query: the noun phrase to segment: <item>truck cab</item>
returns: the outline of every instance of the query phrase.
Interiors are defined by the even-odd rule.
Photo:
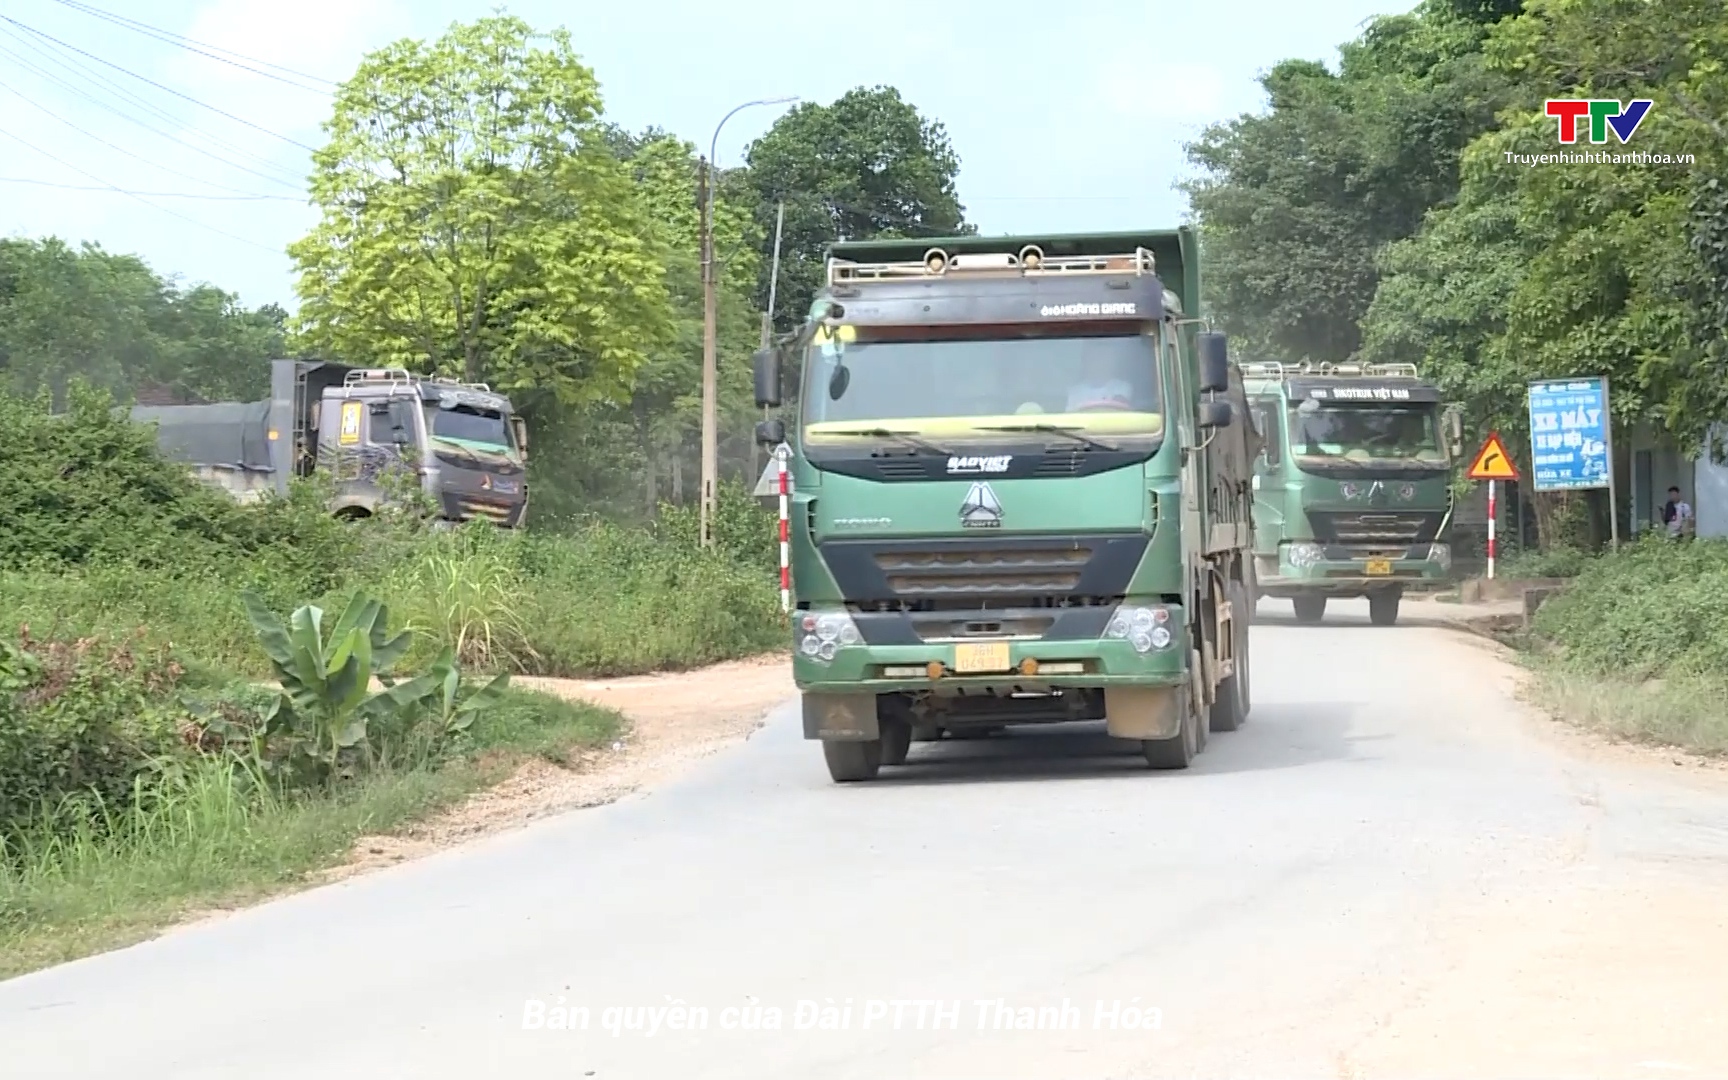
[[[523,429],[508,400],[484,385],[414,375],[400,368],[349,368],[339,365],[304,365],[292,370],[297,475],[325,471],[336,485],[332,512],[348,517],[373,515],[392,498],[392,483],[418,487],[434,506],[437,521],[453,524],[481,517],[507,527],[520,527],[527,501]]]
[[[759,425],[759,442],[790,447],[794,676],[802,693],[805,737],[820,741],[833,780],[860,781],[905,761],[911,741],[984,735],[1019,725],[1103,720],[1110,735],[1134,742],[1154,768],[1184,768],[1204,747],[1208,730],[1232,730],[1247,715],[1247,565],[1252,516],[1246,397],[1228,362],[1223,335],[1205,334],[1188,313],[1200,292],[1197,236],[1182,229],[1150,233],[847,243],[829,249],[828,281],[799,330],[756,357],[756,401],[769,409],[783,404],[785,370],[796,372],[795,415]]]
[[[1458,411],[1444,406],[1440,389],[1421,379],[1414,365],[1288,365],[1275,362],[1242,363],[1251,408],[1265,443],[1254,467],[1256,518],[1254,558],[1257,595],[1292,599],[1298,622],[1319,623],[1332,597],[1367,597],[1373,624],[1394,625],[1405,588],[1445,580],[1450,571],[1450,473],[1461,447]]]

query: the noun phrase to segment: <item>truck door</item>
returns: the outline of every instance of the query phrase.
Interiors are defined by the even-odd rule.
[[[366,442],[369,459],[376,460],[379,470],[417,472],[422,464],[421,446],[425,443],[420,434],[421,411],[416,400],[394,397],[387,400],[369,402],[368,407]]]

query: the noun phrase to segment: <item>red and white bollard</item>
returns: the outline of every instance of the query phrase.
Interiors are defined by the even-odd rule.
[[[789,476],[785,450],[777,448],[776,453],[778,476],[780,568],[780,598],[783,612],[789,611],[790,583],[789,552]]]
[[[1486,544],[1487,564],[1487,578],[1491,580],[1495,577],[1496,543],[1497,491],[1497,481],[1489,479],[1487,501],[1487,540]]]

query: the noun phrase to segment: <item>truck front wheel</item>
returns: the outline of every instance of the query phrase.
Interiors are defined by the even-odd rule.
[[[1307,595],[1293,597],[1293,603],[1296,619],[1299,623],[1312,625],[1322,621],[1327,605],[1327,597],[1323,595],[1318,596]]]
[[[1149,766],[1154,769],[1165,770],[1179,770],[1188,768],[1199,752],[1199,722],[1191,709],[1186,712],[1179,732],[1173,738],[1153,740],[1142,740],[1142,752]]]
[[[1390,626],[1395,624],[1398,617],[1401,599],[1401,591],[1390,590],[1370,594],[1368,598],[1371,624],[1378,626]]]
[[[823,741],[823,750],[827,766],[832,780],[838,783],[844,783],[870,780],[876,777],[882,763],[883,749],[882,740],[867,741]]]

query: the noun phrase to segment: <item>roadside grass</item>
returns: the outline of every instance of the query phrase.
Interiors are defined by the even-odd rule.
[[[1655,679],[1639,683],[1602,676],[1583,675],[1535,663],[1532,691],[1537,705],[1577,725],[1617,739],[1649,745],[1673,747],[1708,756],[1728,755],[1728,679],[1703,678]]]
[[[1534,698],[1552,712],[1583,727],[1629,741],[1675,747],[1706,755],[1728,754],[1728,542],[1711,540],[1677,543],[1660,536],[1648,536],[1613,553],[1582,559],[1571,586],[1539,607],[1524,645],[1534,675]]]
[[[439,764],[370,774],[329,794],[282,796],[259,784],[239,758],[193,758],[142,784],[128,805],[112,810],[85,800],[26,824],[0,847],[0,979],[139,941],[193,913],[241,905],[300,887],[313,873],[344,862],[358,836],[393,833],[501,780],[523,762],[538,756],[564,765],[574,752],[611,743],[623,726],[615,712],[513,687],[500,705],[477,720],[459,754]]]

